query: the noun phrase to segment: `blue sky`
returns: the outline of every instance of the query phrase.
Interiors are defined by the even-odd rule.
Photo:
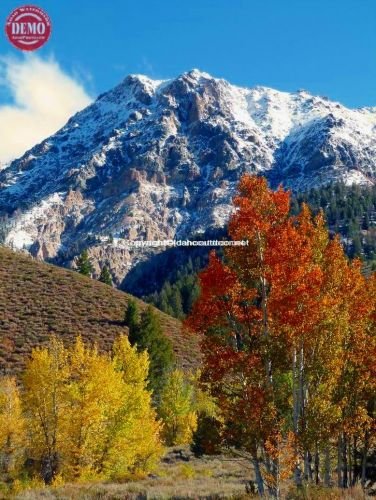
[[[324,95],[350,106],[376,105],[376,0],[370,0],[107,0],[37,0],[35,4],[45,8],[52,19],[53,33],[50,42],[37,53],[43,57],[52,54],[64,69],[82,81],[92,96],[116,85],[127,73],[145,73],[156,78],[168,78],[195,67],[244,86],[265,85],[284,90],[306,89],[316,94]],[[24,2],[2,0],[0,6],[0,18],[3,23],[11,10]],[[18,55],[19,51],[11,47],[3,34],[0,43],[0,56]]]

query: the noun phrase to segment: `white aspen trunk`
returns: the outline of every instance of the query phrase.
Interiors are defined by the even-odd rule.
[[[265,492],[264,489],[264,483],[260,467],[260,463],[258,457],[256,456],[257,457],[253,457],[252,461],[254,469],[257,487],[259,496],[263,497]]]
[[[273,463],[271,461],[268,455],[269,454],[265,454],[265,463],[266,469],[269,475],[270,476],[274,477]],[[271,498],[273,498],[275,497],[274,493],[275,489],[273,485],[270,484],[270,482],[267,483],[268,493]]]
[[[269,340],[268,321],[267,302],[266,279],[263,277],[260,278],[261,286],[261,291],[262,297],[261,304],[263,319],[263,336],[265,341],[268,342]],[[272,370],[272,364],[270,358],[266,355],[265,364],[265,370],[267,379],[269,386],[272,386],[273,381]]]
[[[368,444],[369,438],[368,431],[366,431],[365,434],[364,441],[364,445],[362,453],[361,477],[361,483],[363,488],[365,487],[366,481],[366,474],[367,458],[368,450],[369,442]]]
[[[330,477],[331,473],[330,460],[330,449],[328,445],[325,449],[325,454],[324,471],[324,483],[326,487],[329,487],[330,485]]]
[[[352,453],[352,447],[350,439],[348,441],[347,451],[348,463],[348,486],[350,486],[352,485],[353,477],[353,472]]]
[[[345,434],[343,437],[343,443],[342,447],[343,457],[342,461],[343,463],[343,488],[347,488],[348,486],[348,463],[347,444],[347,438]]]
[[[302,419],[304,415],[305,397],[304,376],[304,352],[303,345],[300,350],[299,363],[299,415],[300,419]]]
[[[343,468],[343,461],[342,463],[343,457],[343,451],[342,434],[340,434],[338,438],[338,454],[337,465],[338,487],[341,488],[343,487],[343,478],[342,474]]]
[[[352,485],[353,487],[356,483],[359,473],[357,465],[357,438],[355,435],[353,439],[352,456],[352,466],[353,470],[352,477]]]
[[[271,393],[273,400],[274,398],[273,375],[273,369],[272,362],[269,355],[269,347],[268,345],[269,341],[268,310],[267,281],[265,275],[260,275],[261,294],[262,326],[262,334],[266,345],[265,368],[266,381]],[[268,489],[269,495],[273,498],[280,499],[280,478],[279,461],[270,461],[270,457],[266,456],[265,462],[268,472],[271,473],[275,481],[275,485],[272,486],[268,485]],[[257,235],[259,256],[261,267],[264,263],[264,253],[260,234],[258,233]]]
[[[315,453],[314,464],[315,483],[317,486],[320,482],[320,456],[317,445],[316,443]]]
[[[297,353],[296,348],[294,348],[293,355],[293,368],[292,366],[293,375],[292,380],[293,378],[293,431],[296,438],[298,437],[299,433],[299,389],[297,359]],[[294,471],[294,482],[297,487],[302,487],[302,475],[298,445],[295,449],[296,458],[297,462]]]
[[[302,344],[299,350],[299,354],[297,370],[297,409],[296,411],[298,420],[297,423],[297,435],[301,434],[303,430],[303,422],[305,402],[305,395],[304,372],[304,349]],[[307,473],[307,450],[304,453],[304,468],[305,476]],[[300,486],[302,483],[302,470],[300,470]]]
[[[260,277],[261,293],[262,326],[263,324],[262,333],[265,341],[268,342],[269,338],[268,323],[267,298],[267,282],[265,276],[261,275]],[[272,364],[270,358],[266,355],[265,364],[265,369],[268,385],[271,386],[273,381],[272,372]],[[264,263],[264,252],[262,246],[262,241],[260,235],[258,231],[257,235],[258,251],[260,263],[261,267]]]
[[[274,490],[275,498],[278,500],[281,498],[280,487],[280,468],[279,459],[276,459],[274,462],[274,467],[275,487],[275,492]]]

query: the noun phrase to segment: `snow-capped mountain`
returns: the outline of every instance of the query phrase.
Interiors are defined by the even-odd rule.
[[[325,98],[313,96],[305,91],[286,93],[263,87],[240,88],[193,69],[173,80],[157,81],[138,75],[129,76],[117,87],[101,96],[91,105],[71,118],[63,128],[0,171],[0,214],[9,216],[6,226],[6,243],[17,248],[24,248],[40,258],[69,262],[84,247],[89,247],[91,256],[97,266],[107,263],[119,283],[135,263],[146,258],[152,250],[130,249],[125,240],[153,240],[185,237],[224,226],[231,210],[231,199],[240,175],[246,171],[266,175],[273,185],[281,183],[296,190],[300,190],[337,180],[353,183],[374,183],[376,178],[376,107],[352,110]]]

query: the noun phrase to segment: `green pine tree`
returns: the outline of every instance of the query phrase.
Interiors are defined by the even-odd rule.
[[[180,319],[184,318],[184,314],[182,304],[182,297],[179,289],[177,285],[176,285],[172,287],[171,292],[170,301],[171,307],[173,311],[173,316],[179,319]]]
[[[160,324],[159,319],[154,311],[152,306],[149,306],[141,315],[140,321],[136,328],[132,330],[129,339],[132,345],[136,344],[139,350],[147,350],[149,355],[150,362],[149,375],[149,388],[153,391],[154,399],[157,403],[161,391],[165,383],[166,377],[173,365],[174,361],[174,356],[171,342],[165,335]]]
[[[101,271],[100,278],[99,276],[99,281],[106,284],[110,286],[113,286],[113,283],[111,274],[107,266],[104,266]]]
[[[360,257],[362,252],[362,245],[360,235],[361,234],[357,233],[353,236],[352,255],[350,256],[355,257]]]
[[[93,267],[88,255],[88,252],[85,248],[77,259],[76,264],[76,268],[79,273],[85,276],[91,277],[93,272]]]
[[[153,302],[159,309],[168,314],[173,314],[173,313],[169,304],[169,298],[164,288],[160,292],[158,300],[155,302]]]
[[[131,299],[128,302],[128,303],[124,318],[124,322],[129,331],[128,335],[129,341],[133,346],[137,342],[138,338],[139,318],[139,312],[137,304],[135,300]]]

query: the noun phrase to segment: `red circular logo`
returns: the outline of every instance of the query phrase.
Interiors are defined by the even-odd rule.
[[[31,5],[26,5],[17,8],[8,16],[6,23],[6,33],[9,40],[16,48],[26,51],[36,50],[45,44],[49,38],[51,33],[51,22],[49,17],[41,8]]]

